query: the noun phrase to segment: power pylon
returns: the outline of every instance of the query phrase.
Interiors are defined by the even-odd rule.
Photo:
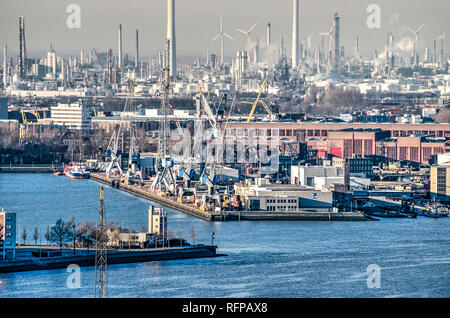
[[[104,203],[104,190],[102,185],[100,191],[100,204],[98,216],[96,236],[96,244],[95,267],[95,284],[94,288],[95,298],[108,298],[108,290],[107,267],[107,262],[106,241],[107,243],[106,232],[105,210]]]

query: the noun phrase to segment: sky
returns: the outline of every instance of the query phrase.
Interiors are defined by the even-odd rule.
[[[32,57],[46,53],[52,44],[58,54],[78,54],[81,48],[88,49],[95,48],[99,51],[105,51],[110,48],[117,54],[118,25],[123,24],[123,52],[134,56],[135,29],[139,27],[140,41],[140,56],[145,57],[153,56],[164,47],[167,21],[166,0],[1,0],[0,9],[0,44],[2,48],[7,42],[10,55],[18,53],[18,16],[24,16],[26,24],[26,40],[28,56]],[[419,49],[423,49],[427,46],[432,50],[433,42],[443,31],[450,36],[450,20],[448,16],[450,9],[450,0],[299,0],[299,36],[301,41],[310,36],[313,50],[321,44],[321,37],[316,34],[330,30],[334,13],[338,12],[341,18],[341,44],[345,46],[346,53],[352,52],[355,35],[359,35],[360,51],[363,55],[371,55],[374,50],[383,51],[385,45],[387,31],[393,32],[395,42],[403,46],[415,37],[407,28],[417,29],[421,24],[426,23],[420,34]],[[209,41],[218,33],[220,16],[223,16],[224,31],[233,37],[234,41],[225,39],[225,53],[227,57],[234,56],[236,51],[246,49],[247,37],[233,28],[247,29],[258,22],[251,36],[265,41],[266,24],[270,21],[272,28],[272,41],[276,44],[284,36],[287,52],[291,51],[292,23],[292,0],[176,0],[176,25],[177,55],[182,56],[205,55],[209,44],[211,53],[220,53],[220,40],[213,42]],[[66,11],[68,4],[79,4],[81,11],[81,28],[67,28],[66,21],[69,15]],[[381,27],[369,29],[366,22],[369,15],[366,11],[369,4],[378,4],[381,11]],[[449,49],[449,41],[445,41],[445,52]],[[324,42],[328,48],[328,39]]]

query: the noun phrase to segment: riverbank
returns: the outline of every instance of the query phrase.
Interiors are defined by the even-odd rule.
[[[62,165],[40,164],[17,164],[11,165],[13,164],[9,165],[0,165],[0,173],[52,173],[56,170],[62,170],[63,166]]]
[[[75,255],[71,254],[71,249],[65,249],[61,256],[47,257],[33,257],[32,254],[38,255],[50,249],[29,248],[23,248],[19,247],[16,252],[31,254],[25,258],[17,258],[13,260],[0,260],[0,273],[31,271],[64,268],[72,264],[81,266],[95,266],[95,250],[88,251],[84,250],[77,250]],[[207,245],[190,246],[169,248],[134,250],[107,250],[108,265],[114,264],[147,262],[168,260],[202,258],[221,256],[216,254],[217,246]],[[51,249],[54,252],[60,250]]]

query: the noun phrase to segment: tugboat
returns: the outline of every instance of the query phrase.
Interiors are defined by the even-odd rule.
[[[386,210],[382,208],[377,206],[371,202],[366,202],[362,207],[361,205],[361,210],[363,210],[365,214],[371,216],[371,217],[390,218],[405,218],[409,217],[409,216],[403,213],[397,212],[399,211],[390,210]]]
[[[65,175],[70,178],[75,179],[86,179],[90,178],[90,173],[85,170],[83,166],[79,165],[76,165],[70,164],[68,165],[64,165],[64,175]]]
[[[448,217],[449,215],[448,208],[447,208],[443,206],[436,207],[434,206],[430,208],[427,208],[427,211],[423,214],[425,217],[436,218]]]

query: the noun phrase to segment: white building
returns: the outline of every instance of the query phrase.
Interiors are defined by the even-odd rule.
[[[308,187],[288,185],[272,185],[263,187],[251,185],[251,187],[235,185],[236,193],[240,195],[244,200],[245,209],[251,211],[289,212],[297,212],[302,210],[300,209],[311,208],[315,209],[322,208],[332,208],[332,203],[333,193],[330,191],[318,191]]]
[[[59,104],[55,107],[51,107],[51,120],[53,124],[58,125],[63,125],[73,129],[91,129],[91,108],[85,105],[85,102],[79,101],[71,104]]]
[[[291,184],[296,185],[300,185],[304,186],[315,187],[314,177],[344,177],[344,171],[342,168],[333,166],[296,166],[292,165],[291,168]]]
[[[157,235],[161,235],[165,236],[167,233],[167,215],[163,208],[157,208],[153,206],[150,206],[148,212],[148,233],[150,234]]]

